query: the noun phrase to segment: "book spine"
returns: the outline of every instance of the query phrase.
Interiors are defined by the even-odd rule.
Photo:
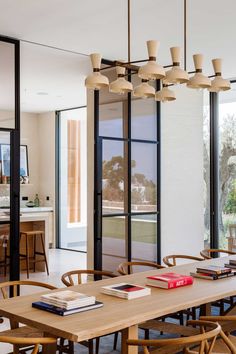
[[[62,316],[64,316],[64,312],[63,310],[55,309],[51,307],[43,307],[43,306],[41,307],[32,305],[34,306],[32,307],[39,308],[48,312],[49,312]]]

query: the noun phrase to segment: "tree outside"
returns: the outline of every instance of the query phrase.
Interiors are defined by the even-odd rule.
[[[228,225],[231,223],[236,223],[236,113],[227,113],[227,110],[222,110],[220,115],[219,132],[220,141],[219,152],[219,219],[220,237],[219,244],[221,248],[227,248]],[[209,113],[207,108],[204,113],[204,127],[203,131],[204,141],[204,145],[203,149],[204,153],[204,170],[205,192],[205,210],[204,214],[205,230],[205,240],[209,241],[210,217],[210,175],[209,152]]]
[[[114,156],[109,160],[103,161],[103,199],[112,202],[124,202],[125,184],[125,178],[126,174],[124,157],[120,156]],[[156,195],[156,185],[153,181],[146,178],[144,174],[140,173],[133,173],[131,181],[132,204],[139,205],[156,205],[157,200]],[[131,165],[132,169],[136,167],[136,161],[132,159]]]

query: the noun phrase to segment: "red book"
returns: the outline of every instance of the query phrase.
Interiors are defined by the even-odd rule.
[[[163,273],[165,274],[160,274],[152,276],[147,277],[147,281],[146,285],[168,289],[176,288],[179,287],[193,284],[193,277],[191,276],[184,275],[173,273]]]

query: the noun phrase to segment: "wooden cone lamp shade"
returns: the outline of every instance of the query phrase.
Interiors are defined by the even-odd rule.
[[[189,81],[189,77],[188,73],[184,70],[180,68],[180,47],[174,47],[170,48],[173,66],[171,69],[166,72],[166,76],[164,80],[166,82],[164,83],[177,84],[181,84],[185,83]]]
[[[95,90],[99,90],[108,86],[109,85],[109,81],[108,78],[100,73],[101,61],[101,55],[98,53],[94,53],[90,55],[90,57],[93,69],[93,73],[86,78],[85,83],[86,88]]]
[[[124,78],[125,74],[125,67],[121,66],[116,66],[116,70],[118,78],[110,84],[109,89],[110,92],[114,93],[123,94],[133,91],[133,87],[132,83],[128,81]]]
[[[163,89],[157,92],[156,91],[155,99],[156,101],[167,102],[176,100],[175,92],[174,91],[169,89],[167,86],[163,85]]]
[[[138,75],[141,79],[150,80],[161,79],[165,77],[165,71],[163,67],[156,62],[157,51],[160,44],[160,42],[154,40],[150,40],[148,41],[147,42],[147,46],[149,58],[149,61],[144,65],[139,68]]]
[[[192,56],[194,57],[193,58],[196,72],[194,76],[190,78],[189,82],[187,83],[187,87],[195,89],[200,89],[209,88],[211,85],[211,80],[206,76],[202,74],[203,55],[201,54],[196,54]]]
[[[231,86],[230,85],[230,81],[222,78],[222,59],[216,58],[218,59],[213,59],[212,62],[214,69],[214,70],[216,77],[212,80],[211,85],[211,86],[208,90],[211,92],[218,92],[223,91],[230,90]]]
[[[147,80],[142,79],[142,83],[135,88],[133,94],[135,97],[144,98],[151,98],[155,96],[155,91],[154,87],[149,84]]]

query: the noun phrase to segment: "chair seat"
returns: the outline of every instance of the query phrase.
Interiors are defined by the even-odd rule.
[[[224,354],[228,353],[231,353],[230,349],[228,349],[224,342],[223,343],[222,339],[217,339],[217,340],[214,346],[213,350],[213,354],[226,353]],[[234,345],[236,348],[236,337],[232,335],[228,335],[230,336],[228,337]]]
[[[18,337],[33,338],[42,338],[44,334],[43,333],[43,332],[38,330],[35,328],[27,326],[23,326],[15,329],[11,329],[3,331],[0,332],[0,336]]]
[[[171,346],[166,346],[165,348],[153,349],[155,350],[150,349],[150,354],[175,354],[179,353],[178,354],[182,352],[181,349],[184,347],[182,346],[178,346],[180,347],[173,348],[173,346],[169,347]],[[141,351],[142,354],[145,352]]]
[[[164,322],[156,320],[150,320],[143,323],[139,324],[139,328],[143,329],[144,330],[155,330],[166,333],[183,335],[187,336],[199,334],[199,330],[195,328],[188,326],[179,325],[174,323],[168,322]]]
[[[216,341],[215,346],[214,344],[213,350],[211,354],[223,354],[232,353],[230,349],[228,348],[221,338],[218,338]],[[231,335],[230,334],[228,338],[230,339],[230,340],[234,345],[236,348],[236,337]],[[189,350],[191,351],[187,351],[187,353],[192,354],[196,354],[200,352],[193,350]]]
[[[233,353],[227,347],[223,341],[221,340],[223,339],[217,339],[212,352],[210,353],[213,354],[222,354]],[[173,351],[173,348],[170,348],[170,349],[167,347],[158,349],[152,350],[150,350],[150,353],[153,354],[173,354],[180,353],[180,350],[184,347],[175,348]],[[186,354],[199,354],[198,347],[194,350],[186,350]],[[230,335],[229,337],[232,343],[236,346],[236,337]]]

